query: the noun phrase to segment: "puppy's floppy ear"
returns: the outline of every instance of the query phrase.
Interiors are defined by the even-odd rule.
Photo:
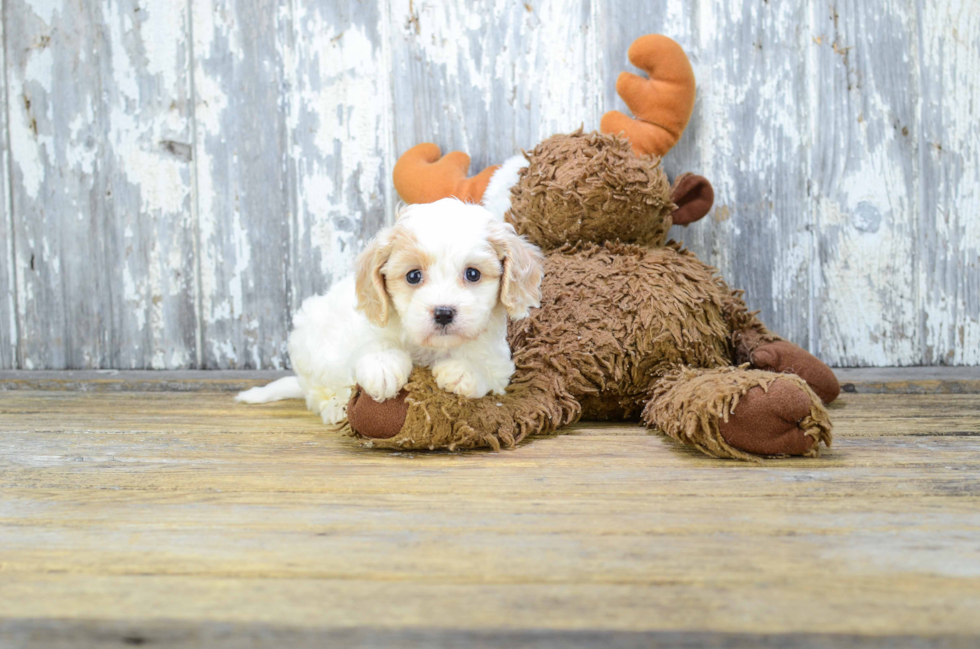
[[[488,225],[489,231],[488,238],[503,266],[503,274],[501,280],[500,301],[512,319],[520,319],[527,316],[530,308],[540,306],[544,258],[539,248],[518,235],[511,224],[506,223],[492,222]]]
[[[391,254],[392,229],[388,228],[380,233],[358,256],[356,262],[356,275],[355,280],[356,286],[357,308],[365,314],[369,321],[378,326],[383,327],[387,324],[390,306],[390,298],[386,290],[384,277],[381,271]]]

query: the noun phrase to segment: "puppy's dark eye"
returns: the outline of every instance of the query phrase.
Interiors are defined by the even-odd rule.
[[[422,280],[423,276],[421,270],[411,270],[406,275],[406,280],[408,284],[415,285],[419,284]]]
[[[477,282],[481,277],[480,271],[474,268],[467,268],[465,272],[465,277],[467,281],[472,282]]]

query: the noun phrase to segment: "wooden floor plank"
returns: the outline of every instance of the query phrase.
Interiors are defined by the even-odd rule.
[[[4,582],[7,616],[63,619],[126,619],[230,622],[323,627],[338,627],[510,629],[595,630],[671,631],[692,630],[765,633],[794,633],[802,627],[828,633],[850,633],[859,617],[861,634],[930,634],[946,628],[976,635],[976,611],[980,605],[978,581],[928,578],[842,579],[832,575],[804,580],[762,580],[748,584],[713,578],[709,584],[652,579],[650,584],[459,584],[337,579],[193,579],[182,576],[102,576],[59,574],[14,576]]]
[[[0,431],[75,431],[96,430],[130,432],[218,432],[231,430],[243,432],[270,432],[301,431],[325,435],[324,426],[306,411],[300,400],[250,406],[235,403],[227,392],[166,393],[157,392],[84,393],[65,391],[0,391]],[[837,433],[842,437],[892,435],[980,435],[980,394],[934,394],[922,395],[872,394],[845,394],[830,407]],[[645,435],[640,426],[587,422],[565,430],[564,435]]]
[[[154,641],[213,634],[220,624],[224,638],[313,638],[302,633],[338,629],[379,644],[489,643],[490,633],[543,646],[640,646],[760,643],[764,636],[811,646],[913,637],[956,642],[980,638],[980,400],[980,394],[935,392],[915,395],[847,393],[833,406],[836,443],[819,458],[773,460],[759,465],[709,459],[636,425],[582,423],[561,435],[532,441],[508,452],[415,453],[378,451],[328,430],[297,401],[252,407],[234,404],[227,391],[122,391],[0,390],[0,644],[7,639],[121,638],[127,634]]]
[[[225,514],[211,507],[212,523],[181,521],[181,508],[147,508],[145,518],[135,515],[122,522],[4,519],[0,525],[0,543],[4,548],[4,571],[9,574],[38,572],[101,575],[177,575],[215,577],[352,579],[458,583],[643,583],[662,580],[698,583],[717,574],[732,582],[750,583],[762,579],[781,579],[791,566],[796,579],[822,576],[831,568],[853,577],[943,576],[980,579],[980,548],[965,542],[980,531],[974,512],[934,512],[918,520],[921,510],[868,523],[854,510],[842,512],[835,522],[825,512],[812,523],[806,515],[759,515],[757,503],[727,499],[730,514],[722,519],[719,508],[705,513],[718,519],[715,525],[685,517],[658,526],[665,517],[655,504],[637,504],[634,516],[594,513],[555,520],[526,514],[528,521],[515,522],[512,514],[453,516],[450,512],[420,513],[418,508],[368,506],[325,517],[321,507],[312,520],[334,519],[317,524],[301,522],[299,511],[285,523],[224,524]],[[371,516],[389,520],[385,525],[373,524]],[[70,540],[71,554],[65,554],[65,540]]]

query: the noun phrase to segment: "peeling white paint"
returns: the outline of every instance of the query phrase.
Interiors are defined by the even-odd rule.
[[[132,309],[132,315],[135,319],[136,325],[138,331],[143,331],[145,324],[146,318],[144,294],[144,287],[136,283],[128,267],[124,266],[122,271],[123,277],[124,298],[126,305]]]
[[[7,98],[6,77],[5,72],[0,77],[0,207],[0,266],[0,279],[5,290],[0,302],[0,369],[17,368],[18,329],[16,301],[15,263],[15,254],[13,242],[13,211],[9,189],[9,150],[7,146]],[[0,48],[0,71],[6,71],[6,58],[4,48]],[[3,21],[0,21],[0,43],[5,43]]]
[[[212,339],[206,341],[211,350],[211,355],[215,358],[226,359],[233,364],[238,364],[238,356],[235,347],[231,341],[223,341]]]
[[[489,145],[494,154],[488,163],[496,163],[552,134],[572,130],[583,124],[588,128],[598,126],[594,73],[595,55],[588,26],[579,19],[588,19],[580,3],[515,3],[504,0],[487,1],[484,7],[466,2],[437,3],[400,1],[392,4],[393,19],[412,49],[410,56],[422,58],[436,85],[428,90],[439,103],[434,109],[448,114],[459,148],[479,157]],[[511,121],[524,132],[507,133],[509,142],[480,142],[478,129],[471,128],[488,122],[497,130],[506,129]],[[432,115],[432,135],[420,135],[429,139],[437,134],[443,115]],[[501,112],[501,104],[506,105],[506,113]]]
[[[231,216],[218,214],[215,203],[216,189],[212,172],[214,161],[204,143],[209,135],[222,133],[222,117],[230,103],[223,86],[203,65],[211,55],[216,34],[222,34],[233,43],[238,43],[236,32],[227,20],[228,13],[200,3],[193,15],[195,104],[194,109],[197,145],[194,150],[196,168],[197,196],[201,263],[200,268],[201,318],[208,323],[231,317],[232,307],[230,303],[216,305],[213,298],[218,292],[217,267],[224,262],[220,250],[213,245],[216,235],[217,219]],[[238,361],[230,344],[223,346],[212,344],[211,348],[217,354],[222,350],[227,350],[233,363]],[[228,53],[235,55],[241,48],[229,48]]]
[[[62,11],[63,0],[27,0],[25,3],[28,8],[45,23],[52,23],[57,15]]]
[[[326,3],[302,3],[291,14],[292,46],[284,48],[285,78],[290,91],[284,97],[292,169],[295,176],[296,212],[291,215],[290,280],[290,307],[294,312],[306,297],[323,291],[334,281],[352,272],[354,258],[372,234],[389,220],[392,112],[389,93],[393,80],[387,71],[388,43],[384,42],[386,8],[379,3],[367,3],[346,11]],[[268,361],[273,364],[283,364],[286,353],[284,342]]]
[[[14,25],[7,47],[17,53],[5,70],[16,90],[8,96],[8,110],[17,117],[11,125],[10,155],[17,159],[14,183],[18,311],[22,357],[39,367],[160,367],[160,351],[170,348],[186,355],[185,326],[193,323],[192,302],[185,296],[194,274],[186,272],[193,259],[186,255],[190,177],[188,162],[172,155],[162,144],[189,141],[188,112],[183,104],[189,89],[186,5],[159,12],[109,1],[92,6],[63,2],[29,3],[13,0],[6,5],[5,26]]]
[[[818,69],[827,71],[815,76],[822,105],[833,108],[832,119],[817,111],[812,123],[821,152],[814,170],[817,201],[814,212],[820,240],[822,281],[818,310],[821,356],[833,365],[907,365],[919,363],[922,353],[916,304],[916,255],[919,206],[912,141],[914,130],[908,97],[915,87],[914,66],[879,56],[881,52],[860,43],[856,25],[859,17],[889,37],[883,47],[892,52],[914,49],[914,29],[906,7],[894,6],[886,10],[866,7],[838,9],[838,18],[820,15],[815,31],[829,34],[818,47]]]
[[[230,310],[229,317],[233,318],[241,316],[244,312],[244,304],[243,291],[245,287],[245,274],[249,267],[251,259],[251,245],[248,238],[248,231],[242,226],[240,213],[236,210],[233,214],[231,228],[232,246],[235,253],[232,275],[227,288],[230,299]]]
[[[919,275],[920,308],[923,313],[923,343],[927,363],[980,364],[980,217],[980,124],[980,13],[973,1],[943,0],[921,12],[923,94],[917,106],[922,124],[918,148],[928,180],[922,187],[924,244],[920,252],[923,268]]]
[[[349,197],[356,196],[365,202],[383,206],[384,196],[377,189],[383,181],[385,143],[382,122],[386,118],[384,105],[377,102],[386,79],[377,74],[376,45],[361,26],[349,26],[338,34],[317,11],[298,15],[305,35],[316,35],[294,63],[297,69],[307,73],[294,77],[297,90],[291,101],[287,124],[290,131],[302,134],[303,120],[317,119],[309,152],[294,147],[297,171],[300,234],[310,228],[312,248],[319,254],[319,271],[332,281],[351,271],[354,257],[361,247],[356,226],[365,214],[351,205]],[[338,221],[348,224],[346,229],[337,228]],[[336,186],[333,178],[342,180]]]
[[[132,349],[130,365],[166,369],[168,350],[183,358],[187,351],[174,349],[175,344],[184,348],[183,328],[192,323],[188,291],[194,279],[186,252],[190,235],[188,212],[191,200],[190,162],[179,154],[180,147],[190,148],[189,121],[183,104],[189,92],[187,43],[188,18],[185,4],[164,11],[149,5],[134,9],[109,3],[104,8],[105,32],[109,45],[110,83],[102,83],[110,100],[104,108],[109,129],[103,152],[116,172],[115,194],[121,206],[133,206],[138,212],[120,214],[125,228],[123,255],[121,262],[124,334],[119,338]]]
[[[26,66],[22,69],[16,68],[10,70],[10,91],[8,95],[8,111],[11,119],[10,140],[11,162],[19,168],[22,179],[22,186],[30,198],[37,199],[46,174],[46,158],[55,152],[53,136],[45,130],[52,118],[50,105],[40,100],[51,93],[53,84],[52,70],[54,63],[51,48],[31,49],[27,54]],[[37,114],[43,108],[43,114]]]
[[[178,37],[185,24],[183,11],[158,12],[167,18],[143,22],[144,26],[165,23],[165,29],[150,30],[150,34],[142,34],[143,39],[167,37],[167,49],[157,43],[140,61],[131,60],[124,41],[128,37],[118,19],[110,20],[108,32],[113,53],[112,77],[118,97],[111,106],[109,117],[111,128],[110,144],[127,181],[138,187],[141,195],[141,213],[177,215],[184,211],[189,197],[189,185],[186,179],[186,163],[168,155],[160,143],[174,138],[185,130],[185,120],[177,110],[137,110],[140,106],[165,100],[169,97],[143,96],[140,91],[140,79],[145,84],[148,77],[154,77],[160,87],[169,90],[179,87],[173,66],[178,58],[175,50],[181,42]],[[150,72],[155,67],[159,72]]]
[[[194,158],[197,189],[197,226],[199,231],[200,323],[202,340],[202,363],[212,367],[261,367],[269,362],[272,350],[285,345],[288,317],[286,278],[288,239],[282,239],[283,226],[291,217],[283,212],[291,188],[286,186],[287,143],[283,137],[283,60],[280,53],[289,39],[284,39],[283,7],[270,11],[257,6],[202,0],[193,5],[195,104]]]

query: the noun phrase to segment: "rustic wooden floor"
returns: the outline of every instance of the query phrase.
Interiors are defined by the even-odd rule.
[[[226,391],[255,381],[243,374],[0,374],[0,646],[177,645],[205,646],[316,645],[328,637],[340,644],[427,646],[760,646],[907,645],[975,646],[980,639],[980,371],[842,372],[847,391],[833,407],[836,445],[817,460],[774,460],[762,466],[711,460],[634,426],[586,424],[509,452],[395,453],[364,449],[351,439],[330,434],[297,401],[250,407],[235,405]]]

